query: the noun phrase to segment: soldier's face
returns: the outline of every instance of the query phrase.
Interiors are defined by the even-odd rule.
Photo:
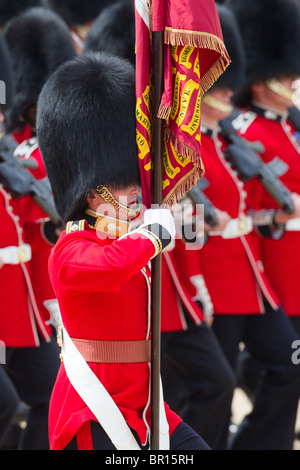
[[[124,212],[120,210],[112,204],[101,197],[95,190],[91,190],[88,196],[87,200],[89,208],[95,212],[100,213],[117,219],[128,220],[128,215]],[[117,189],[109,187],[108,188],[115,200],[124,206],[130,209],[134,210],[138,208],[137,197],[140,192],[140,187],[137,185],[131,185],[131,186],[124,188]]]
[[[254,85],[253,90],[253,101],[254,101],[264,106],[269,107],[283,114],[287,109],[293,105],[293,97],[295,77],[278,77],[278,78],[265,82],[260,82]]]

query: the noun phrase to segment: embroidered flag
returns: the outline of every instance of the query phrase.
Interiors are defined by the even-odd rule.
[[[153,55],[151,36],[153,31],[164,31],[164,88],[158,115],[164,121],[162,158],[163,164],[162,198],[164,204],[173,205],[190,189],[195,185],[204,173],[201,157],[200,113],[201,97],[225,70],[230,62],[224,43],[218,14],[213,0],[135,0],[136,42],[136,105],[137,141],[141,178],[143,204],[147,207],[151,207],[151,167],[152,89]]]

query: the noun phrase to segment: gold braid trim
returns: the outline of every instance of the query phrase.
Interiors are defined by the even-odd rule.
[[[161,252],[162,250],[162,243],[160,239],[152,232],[144,228],[140,227],[137,231],[143,233],[149,238],[153,241],[156,247],[156,252],[154,256],[155,256]]]
[[[273,78],[266,80],[266,86],[275,93],[285,98],[286,99],[291,101],[293,97],[294,92],[280,83],[279,81],[274,78]]]
[[[231,104],[225,103],[215,98],[209,94],[205,94],[203,98],[203,102],[214,109],[224,112],[228,113],[227,112],[231,113],[233,108],[233,107]]]
[[[140,212],[140,208],[136,209],[131,209],[117,201],[107,187],[103,185],[101,185],[96,188],[97,193],[108,203],[110,204],[118,210],[125,213],[126,214],[130,217],[135,217]]]

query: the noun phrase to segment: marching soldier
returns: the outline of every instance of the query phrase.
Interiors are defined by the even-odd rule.
[[[140,177],[135,136],[135,81],[134,68],[123,59],[98,53],[79,57],[63,65],[49,78],[40,95],[38,104],[37,127],[38,138],[58,210],[68,227],[60,237],[50,257],[49,270],[60,307],[62,319],[62,363],[52,395],[50,410],[50,440],[52,449],[146,449],[151,441],[149,416],[150,394],[149,348],[150,342],[150,273],[146,263],[169,245],[175,234],[173,218],[168,210],[147,210],[144,215],[144,225],[128,233],[130,220],[139,214],[136,199],[139,192]],[[160,443],[161,449],[209,449],[206,443],[167,406],[161,403]]]
[[[14,151],[14,155],[21,160],[25,160],[33,164],[33,169],[28,169],[38,181],[46,179],[47,175],[36,135],[36,106],[38,97],[42,87],[49,75],[61,64],[76,55],[67,27],[61,18],[53,12],[41,7],[30,9],[12,19],[5,29],[4,36],[10,52],[13,70],[14,87],[15,91],[12,103],[6,114],[6,132],[13,135],[17,132],[23,133],[24,128],[30,128],[31,137],[23,141]],[[45,328],[45,340],[50,341],[52,328],[56,324],[57,304],[48,273],[48,261],[49,255],[58,237],[60,228],[55,225],[38,205],[34,201],[30,195],[21,199],[18,203],[23,216],[25,236],[32,249],[32,258],[30,262],[31,277],[39,309],[44,320]]]
[[[267,164],[277,157],[285,163],[285,169],[280,179],[293,194],[295,212],[291,215],[282,213],[278,206],[256,181],[249,185],[248,194],[248,204],[259,216],[261,209],[269,209],[265,217],[273,218],[274,223],[282,227],[284,235],[278,240],[267,238],[260,238],[261,250],[266,273],[285,311],[300,334],[300,296],[297,279],[300,259],[297,258],[300,235],[299,213],[300,199],[300,144],[298,138],[298,130],[289,118],[289,110],[293,105],[293,84],[300,76],[300,61],[298,57],[298,48],[300,44],[300,13],[299,3],[295,0],[289,0],[285,2],[263,0],[265,1],[243,2],[242,8],[238,1],[228,1],[229,7],[235,12],[242,31],[246,58],[247,80],[236,95],[235,104],[246,111],[235,124],[239,129],[239,133],[250,141],[258,140],[263,146],[261,157]],[[265,28],[260,28],[257,35],[256,27],[257,23],[263,23]],[[270,34],[272,34],[272,41],[268,41]]]
[[[202,122],[202,154],[209,186],[203,191],[215,206],[229,214],[231,218],[223,232],[209,232],[208,241],[199,252],[200,261],[204,278],[214,306],[214,316],[213,329],[234,371],[241,341],[244,342],[253,356],[263,364],[264,373],[257,391],[252,412],[244,419],[237,434],[227,448],[234,449],[293,449],[293,435],[300,388],[300,370],[291,362],[291,346],[297,335],[281,307],[264,271],[257,239],[253,234],[253,221],[247,213],[245,186],[238,173],[232,167],[227,157],[228,142],[221,136],[219,122],[232,114],[231,100],[233,93],[242,81],[243,51],[237,46],[242,44],[235,19],[231,11],[222,4],[218,9],[224,34],[228,27],[232,35],[225,42],[232,60],[231,65],[218,81],[203,98],[201,110]],[[241,53],[235,56],[230,48],[234,43]],[[270,237],[273,232],[270,226]]]
[[[298,136],[300,127],[299,120],[292,120],[292,112],[298,116],[299,112],[293,105],[294,82],[300,77],[300,64],[298,53],[300,42],[299,28],[300,24],[299,9],[299,1],[275,2],[260,1],[239,3],[229,0],[228,5],[236,14],[243,36],[246,56],[247,80],[235,97],[235,104],[245,112],[234,124],[241,135],[251,141],[259,141],[263,148],[261,156],[265,163],[270,163],[277,156],[284,162],[285,168],[280,179],[292,193],[295,209],[294,213],[290,216],[280,211],[278,205],[256,181],[248,183],[248,204],[259,219],[272,220],[280,233],[278,239],[260,238],[262,258],[266,273],[285,311],[300,337],[300,301],[298,283],[299,266],[298,251],[300,229],[299,220],[299,196],[300,192],[299,163],[300,148]],[[238,369],[240,384],[251,397],[257,385],[262,367],[256,362],[245,349],[240,357]],[[257,30],[257,24],[263,24],[264,28]]]
[[[15,412],[22,401],[28,406],[27,426],[23,433],[19,444],[21,449],[36,449],[45,450],[49,448],[48,434],[48,410],[51,392],[58,369],[57,348],[54,341],[50,341],[49,327],[45,323],[42,313],[38,307],[32,283],[30,264],[32,253],[31,247],[26,239],[22,212],[19,208],[18,201],[13,198],[1,183],[0,188],[0,206],[2,225],[0,244],[1,311],[0,320],[0,338],[2,349],[4,348],[4,359],[0,368],[0,448],[5,447],[6,439]],[[1,77],[6,86],[6,97],[11,96],[10,56],[2,35],[0,39]],[[7,98],[6,105],[2,104],[3,110],[12,103]],[[0,121],[3,126],[4,117],[1,110]]]

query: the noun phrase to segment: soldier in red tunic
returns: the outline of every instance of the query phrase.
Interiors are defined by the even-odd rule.
[[[7,133],[19,133],[19,137],[29,126],[31,133],[30,138],[23,141],[16,149],[14,154],[18,159],[30,161],[33,168],[29,170],[37,180],[45,180],[47,176],[36,135],[36,103],[42,87],[48,77],[58,66],[76,55],[67,27],[61,18],[53,12],[46,9],[37,7],[28,10],[12,19],[5,29],[4,35],[11,55],[15,91],[11,105],[7,111],[5,125]],[[25,236],[32,249],[32,257],[30,263],[31,277],[39,310],[44,321],[45,326],[43,336],[47,342],[51,337],[52,328],[56,323],[55,317],[57,308],[55,296],[48,274],[48,261],[49,255],[58,237],[59,231],[49,217],[34,201],[31,196],[23,197],[18,203],[24,223]]]
[[[0,241],[0,272],[1,294],[0,336],[1,345],[5,345],[5,356],[0,369],[0,447],[6,446],[6,438],[15,411],[18,407],[21,399],[28,406],[27,425],[19,444],[21,449],[49,449],[48,432],[48,409],[51,392],[58,369],[57,349],[55,341],[51,341],[51,327],[47,325],[39,308],[33,287],[31,275],[30,262],[32,258],[32,248],[26,237],[24,226],[23,214],[19,204],[1,184],[0,189],[0,206],[2,226]],[[1,77],[6,87],[6,101],[2,105],[4,112],[11,103],[11,83],[9,54],[2,37],[0,46],[1,66]],[[0,119],[2,128],[4,117],[1,110]],[[40,227],[36,226],[36,234],[40,231]]]
[[[147,448],[150,438],[150,360],[149,356],[150,334],[150,276],[148,262],[170,243],[175,234],[173,218],[168,210],[145,211],[143,225],[129,233],[129,221],[138,214],[136,201],[140,180],[135,135],[135,84],[134,69],[127,61],[103,54],[92,54],[79,57],[63,65],[50,78],[41,93],[38,104],[37,129],[40,146],[58,210],[67,227],[60,237],[51,255],[49,265],[50,274],[60,307],[62,320],[62,363],[51,399],[49,432],[52,449],[134,449]],[[161,402],[160,445],[162,449],[172,448],[209,449],[203,440],[165,405]]]
[[[258,237],[253,231],[253,222],[247,211],[245,185],[226,157],[228,144],[220,134],[219,121],[229,116],[232,111],[231,100],[234,90],[240,85],[240,81],[235,82],[233,77],[227,83],[226,72],[203,98],[201,111],[202,121],[202,155],[209,184],[205,193],[215,206],[229,214],[231,219],[222,233],[209,232],[208,241],[199,252],[200,261],[204,278],[214,306],[214,316],[213,329],[231,365],[235,370],[240,342],[244,343],[255,358],[260,361],[264,370],[256,395],[252,412],[243,421],[238,432],[229,444],[229,449],[293,449],[294,428],[300,389],[300,369],[291,362],[291,346],[297,335],[284,312],[280,306],[276,295],[267,278],[262,261]],[[234,21],[232,13],[223,5],[224,12]]]
[[[272,285],[275,290],[286,313],[290,317],[300,336],[300,293],[298,287],[298,275],[299,269],[298,248],[300,237],[300,220],[299,215],[300,201],[300,146],[298,130],[289,118],[289,110],[293,105],[293,84],[300,76],[300,62],[297,51],[300,45],[300,19],[299,6],[296,1],[290,0],[283,5],[282,2],[272,2],[272,15],[268,10],[270,2],[252,2],[250,18],[245,4],[242,9],[237,1],[228,3],[235,12],[242,30],[245,49],[247,72],[247,81],[239,91],[235,99],[236,105],[245,111],[235,123],[241,135],[251,141],[259,140],[263,147],[261,158],[268,163],[278,156],[285,164],[285,169],[280,179],[293,194],[295,212],[290,216],[281,212],[278,205],[256,181],[248,185],[248,205],[255,210],[268,209],[275,223],[283,226],[284,234],[279,240],[261,238],[260,242],[265,270]],[[265,27],[252,41],[257,21],[264,21]],[[274,31],[271,42],[267,44],[267,39],[270,30]],[[262,53],[262,44],[266,45]]]
[[[292,193],[295,210],[292,216],[286,215],[255,179],[247,184],[248,204],[256,218],[273,222],[277,227],[279,236],[275,239],[262,237],[260,241],[262,257],[266,273],[287,315],[300,337],[300,298],[298,282],[299,276],[299,253],[300,227],[299,223],[300,163],[299,122],[292,120],[292,112],[299,116],[299,110],[293,106],[293,85],[300,75],[300,63],[298,51],[300,44],[300,25],[299,2],[291,0],[284,2],[277,1],[249,2],[228,1],[228,5],[236,15],[242,32],[245,50],[247,73],[247,80],[235,97],[235,104],[244,111],[233,123],[241,135],[251,141],[259,141],[262,145],[261,157],[266,164],[271,162],[275,157],[279,157],[284,163],[285,168],[280,179]],[[252,394],[258,382],[261,367],[245,349],[239,360],[239,375],[241,386]],[[264,24],[264,28],[257,29],[257,24]],[[259,232],[263,234],[267,228],[263,227]]]

